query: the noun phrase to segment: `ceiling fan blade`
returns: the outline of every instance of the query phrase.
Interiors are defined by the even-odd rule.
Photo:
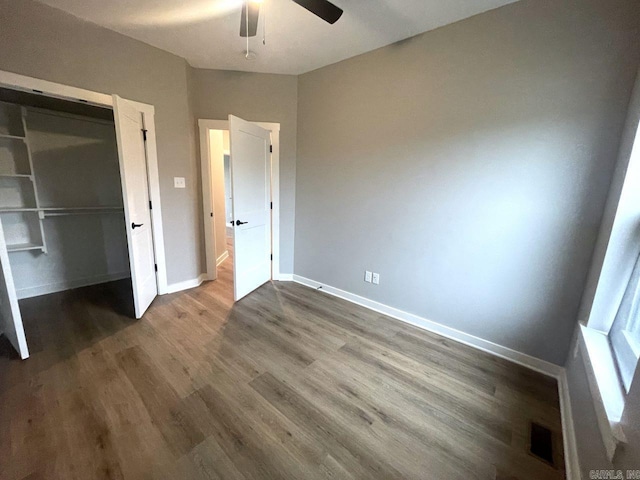
[[[256,36],[257,32],[260,7],[259,3],[251,1],[245,1],[242,8],[241,16],[240,37],[251,37]],[[247,26],[247,16],[248,18],[248,29]],[[247,13],[247,7],[248,9],[248,16]]]
[[[326,0],[292,0],[296,3],[327,22],[333,24],[342,16],[343,10]]]

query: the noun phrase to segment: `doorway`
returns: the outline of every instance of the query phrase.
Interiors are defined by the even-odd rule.
[[[4,226],[0,240],[3,309],[0,327],[22,358],[28,357],[28,349],[24,337],[19,299],[70,291],[80,287],[116,282],[116,292],[121,290],[126,278],[124,296],[131,305],[126,316],[140,318],[155,296],[166,291],[166,282],[153,107],[113,96],[104,95],[0,71],[0,91],[4,102],[0,129],[3,188],[0,197],[0,218]],[[122,304],[114,304],[114,311],[123,312]]]
[[[218,279],[220,268],[226,268],[236,259],[233,249],[234,241],[243,241],[241,237],[234,238],[234,232],[246,236],[245,223],[232,224],[233,217],[234,193],[233,188],[234,174],[233,144],[236,144],[236,161],[242,157],[241,144],[246,141],[241,138],[242,132],[236,131],[236,142],[229,133],[231,123],[227,120],[206,120],[200,119],[199,123],[202,177],[203,205],[203,222],[205,233],[206,277],[209,281]],[[270,197],[269,232],[269,247],[271,254],[269,279],[278,280],[280,275],[279,260],[279,135],[280,127],[279,123],[249,122],[233,117],[237,125],[255,126],[268,131],[270,148],[267,170],[269,184],[268,189]],[[246,288],[236,282],[234,286],[236,300],[242,296]],[[239,277],[236,268],[239,264],[233,264],[234,278],[246,279],[246,274]],[[234,181],[240,181],[237,174]],[[236,168],[236,174],[241,171]],[[250,225],[256,225],[253,220]]]

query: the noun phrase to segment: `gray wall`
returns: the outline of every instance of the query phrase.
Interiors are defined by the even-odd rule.
[[[621,420],[622,429],[627,438],[627,444],[617,451],[613,464],[606,459],[606,451],[602,442],[583,360],[581,350],[576,357],[570,356],[566,365],[568,385],[571,397],[571,405],[577,443],[579,461],[584,478],[588,480],[590,470],[610,469],[623,470],[640,468],[640,369],[636,369],[635,377],[625,404],[625,410]]]
[[[280,237],[281,273],[293,273],[294,216],[296,195],[295,184],[296,173],[297,77],[288,75],[277,75],[227,71],[193,69],[191,73],[191,93],[194,99],[194,112],[196,119],[215,119],[224,120],[231,114],[253,121],[275,122],[281,124],[280,139],[280,206],[281,210]]]
[[[155,105],[159,166],[168,278],[169,284],[196,278],[201,272],[201,251],[199,247],[202,218],[198,213],[199,175],[195,158],[195,137],[187,90],[188,66],[183,59],[124,36],[81,20],[57,10],[29,0],[14,1],[0,0],[0,69],[104,93],[116,93],[125,98]],[[187,189],[173,189],[173,176],[186,176]]]
[[[638,60],[638,9],[636,0],[525,0],[299,77],[295,273],[410,312],[491,341],[558,364],[564,363],[604,206]],[[381,273],[380,286],[363,283],[364,269]]]

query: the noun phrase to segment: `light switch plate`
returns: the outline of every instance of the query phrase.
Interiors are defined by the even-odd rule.
[[[373,273],[372,278],[372,283],[376,285],[378,285],[380,282],[380,274],[378,273]]]
[[[370,271],[365,271],[365,282],[371,283],[372,281],[372,272]]]
[[[186,188],[186,182],[184,177],[174,177],[174,188]]]

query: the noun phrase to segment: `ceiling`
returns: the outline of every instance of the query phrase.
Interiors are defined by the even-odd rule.
[[[39,0],[44,3],[184,58],[194,67],[285,74],[301,74],[357,55],[510,3],[517,0],[333,0],[345,12],[335,25],[329,25],[290,0],[265,0],[261,8],[258,35],[250,40],[250,49],[258,54],[254,60],[245,59],[246,40],[239,36],[241,0]],[[266,45],[262,44],[263,22],[266,18]]]

